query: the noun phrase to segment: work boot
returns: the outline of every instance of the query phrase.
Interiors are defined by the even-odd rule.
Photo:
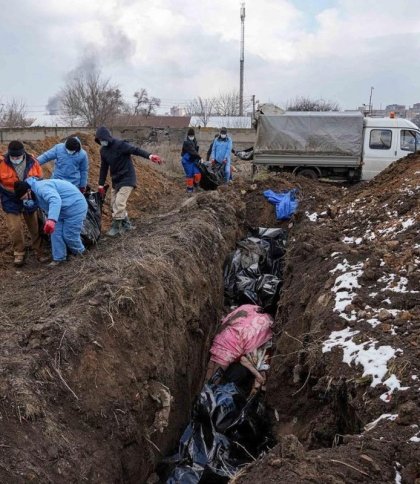
[[[41,253],[42,254],[37,254],[36,258],[39,263],[43,264],[51,261],[51,257],[47,255],[45,255]]]
[[[122,219],[122,226],[123,230],[128,231],[135,229],[135,227],[127,216],[123,221]]]
[[[14,259],[14,263],[15,267],[21,267],[24,265],[25,259],[25,255],[23,254],[15,254]]]
[[[55,260],[51,261],[48,265],[48,267],[53,268],[58,266],[66,262],[65,260]]]
[[[113,237],[117,235],[118,235],[122,234],[123,230],[122,224],[123,222],[123,220],[113,220],[112,223],[110,230],[109,229],[107,233],[106,231],[106,235]]]

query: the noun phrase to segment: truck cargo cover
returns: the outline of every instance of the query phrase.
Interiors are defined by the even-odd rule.
[[[289,112],[283,115],[275,116],[260,116],[258,121],[257,138],[255,148],[255,153],[266,153],[284,155],[312,154],[318,156],[360,156],[362,151],[363,135],[363,114],[358,112],[346,112],[342,113],[334,112]]]

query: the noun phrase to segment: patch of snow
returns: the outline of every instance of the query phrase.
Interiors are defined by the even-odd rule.
[[[386,413],[387,414],[382,414],[380,417],[373,421],[365,425],[364,429],[365,431],[369,431],[373,429],[379,422],[385,419],[387,419],[385,420],[395,421],[398,416],[398,414],[394,414]]]
[[[330,352],[333,348],[338,347],[343,350],[343,362],[351,366],[352,363],[363,366],[363,376],[372,375],[372,381],[371,386],[375,387],[382,382],[388,371],[387,365],[390,360],[394,358],[397,351],[390,346],[380,346],[376,347],[377,340],[370,340],[357,344],[352,339],[359,331],[354,331],[349,328],[339,331],[333,331],[328,339],[324,341],[322,351],[323,353]],[[387,382],[393,386],[388,388],[394,390],[396,383],[394,379],[388,378]]]
[[[348,321],[355,321],[357,320],[356,313],[355,311],[352,311],[350,315],[349,315],[345,313],[344,312],[339,315],[340,317]]]
[[[415,220],[414,220],[411,218],[408,219],[402,222],[403,231],[412,226],[415,224]]]
[[[342,263],[338,263],[336,267],[333,269],[329,271],[329,272],[333,274],[338,271],[343,272],[345,272],[351,269],[351,265],[348,263],[347,259],[344,259]]]
[[[316,222],[318,218],[318,214],[315,212],[311,214],[308,214],[310,213],[306,211],[305,213],[308,219],[312,222]]]
[[[344,312],[345,307],[352,302],[355,295],[354,289],[361,287],[358,282],[358,278],[364,273],[362,272],[363,262],[353,266],[345,265],[348,261],[344,260],[342,265],[339,264],[334,270],[350,270],[349,272],[345,272],[336,278],[335,283],[331,291],[336,293],[334,310],[340,313]],[[339,265],[341,269],[338,269]]]
[[[342,241],[343,242],[347,244],[353,244],[360,245],[363,241],[363,240],[360,236],[359,238],[351,237],[347,237],[347,236],[343,238]]]
[[[413,375],[411,376],[412,380],[416,381],[417,379],[418,381],[418,376],[417,375]]]
[[[366,322],[372,326],[372,328],[374,328],[380,324],[382,323],[376,318],[369,318],[371,319],[367,319]]]
[[[376,297],[378,293],[377,292],[373,292],[369,294],[369,296],[374,298],[375,297]]]
[[[385,402],[389,402],[391,398],[392,393],[397,390],[402,391],[408,390],[410,388],[408,387],[402,387],[400,382],[394,373],[388,379],[383,382],[383,384],[387,386],[390,390],[381,395],[379,398]]]
[[[420,432],[418,433],[412,437],[410,439],[411,442],[419,443],[420,442],[420,438],[419,436]]]
[[[394,282],[397,276],[394,274],[390,274],[387,276],[383,276],[377,281],[387,283],[386,287],[381,289],[381,291],[390,291],[400,293],[417,293],[420,291],[410,291],[407,289],[408,281],[407,277],[400,276],[397,285]],[[392,285],[389,283],[393,283]]]
[[[331,258],[333,258],[341,254],[341,252],[334,252],[331,254]]]
[[[392,304],[391,300],[388,298],[386,299],[385,299],[381,302],[388,304]],[[390,311],[389,309],[388,311]]]
[[[396,474],[395,479],[395,484],[402,484],[402,477],[400,473],[396,467],[395,469]]]

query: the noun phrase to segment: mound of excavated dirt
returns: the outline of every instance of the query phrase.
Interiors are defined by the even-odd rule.
[[[372,182],[344,190],[332,201],[318,206],[317,211],[295,225],[290,232],[283,291],[277,315],[277,345],[268,386],[268,401],[273,410],[274,431],[280,443],[265,457],[251,466],[238,482],[300,482],[345,483],[367,482],[388,483],[394,482],[417,483],[420,478],[420,196],[420,156],[411,156],[395,163]]]
[[[158,170],[149,162],[136,156],[134,164],[136,171],[138,185],[130,197],[128,204],[128,210],[131,217],[136,220],[140,218],[147,212],[167,209],[168,205],[176,203],[183,191],[180,184],[167,177],[164,172]],[[88,184],[96,190],[99,176],[100,163],[99,146],[95,143],[93,135],[82,133],[75,133],[81,141],[84,149],[88,152],[90,162]],[[12,252],[7,234],[2,210],[0,210],[0,268],[9,266],[12,261]],[[57,136],[40,141],[24,143],[28,152],[39,155],[61,141]],[[103,215],[104,229],[107,229],[111,218],[110,203],[106,203],[104,207]],[[49,178],[53,169],[53,162],[43,165],[44,177]],[[7,152],[7,145],[0,145],[0,153]],[[109,174],[107,182],[111,184]],[[108,202],[110,198],[110,192],[107,197]]]
[[[243,204],[232,196],[230,202],[216,191],[189,199],[180,209],[142,218],[137,229],[116,240],[101,240],[97,248],[54,269],[28,267],[1,279],[0,357],[1,431],[0,482],[143,482],[152,471],[159,456],[173,449],[188,418],[191,402],[200,387],[207,362],[208,349],[223,305],[222,265],[226,254],[235,246]],[[165,426],[170,406],[169,427]]]

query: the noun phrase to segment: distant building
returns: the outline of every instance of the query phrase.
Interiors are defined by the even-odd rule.
[[[195,127],[222,128],[220,127],[233,128],[252,128],[252,116],[211,116],[207,119],[207,123],[204,122],[202,116],[192,116],[191,119],[190,126]]]
[[[388,116],[392,111],[394,113],[396,117],[405,118],[407,110],[405,105],[393,104],[389,104],[391,105],[386,106],[385,111]]]
[[[174,106],[170,108],[170,115],[173,116],[185,116],[186,114],[186,109],[179,106]]]

